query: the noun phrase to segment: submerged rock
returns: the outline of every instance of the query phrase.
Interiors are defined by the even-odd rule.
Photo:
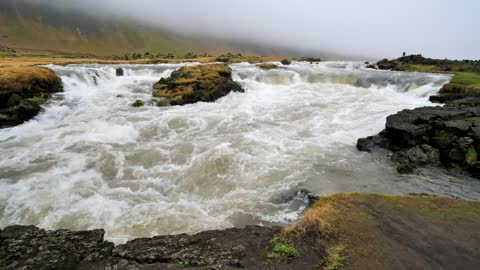
[[[144,102],[141,100],[136,100],[133,104],[132,102],[132,106],[135,107],[140,107],[144,106]]]
[[[262,63],[263,64],[258,64],[257,66],[262,69],[264,70],[268,70],[277,69],[278,67],[278,66],[274,64]]]
[[[122,68],[117,68],[116,71],[116,75],[117,77],[124,76],[124,69]]]
[[[310,64],[322,62],[322,59],[320,58],[308,57],[304,57],[303,59],[302,57],[300,61],[310,62]]]
[[[205,102],[212,102],[226,95],[231,92],[244,92],[240,85],[232,80],[232,71],[227,64],[209,64],[207,65],[187,66],[173,72],[170,78],[162,79],[154,85],[154,96],[168,99],[171,105],[182,105],[194,103],[202,101]]]

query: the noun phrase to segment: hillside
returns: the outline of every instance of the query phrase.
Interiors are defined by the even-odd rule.
[[[104,18],[71,11],[52,8],[38,4],[33,1],[23,1],[1,0],[0,5],[0,52],[9,53],[17,52],[18,53],[66,55],[95,55],[99,56],[120,55],[137,52],[142,53],[146,52],[157,53],[170,53],[181,55],[189,52],[217,54],[229,51],[245,53],[252,53],[247,49],[241,49],[223,41],[208,39],[185,37],[163,29],[146,26],[121,18]]]

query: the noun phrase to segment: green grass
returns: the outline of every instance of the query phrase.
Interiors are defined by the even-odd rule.
[[[291,241],[287,239],[284,239],[279,237],[275,237],[269,242],[274,245],[273,250],[269,257],[274,258],[283,258],[283,259],[300,257],[300,252],[296,249]]]
[[[474,73],[459,73],[455,75],[455,76],[451,81],[451,83],[465,85],[473,87],[479,87],[480,89],[480,74]]]

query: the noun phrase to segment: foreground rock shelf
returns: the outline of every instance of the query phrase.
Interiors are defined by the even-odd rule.
[[[193,235],[162,236],[150,238],[136,239],[117,246],[103,239],[104,230],[74,232],[65,230],[47,231],[31,226],[11,226],[0,231],[0,269],[286,269],[477,269],[480,265],[480,202],[423,196],[390,196],[371,194],[338,194],[321,199],[308,210],[296,224],[285,228],[275,227],[271,228],[252,226],[241,229],[231,229],[220,231],[208,231]]]

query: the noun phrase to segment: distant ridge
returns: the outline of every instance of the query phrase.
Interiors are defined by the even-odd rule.
[[[107,18],[90,15],[80,12],[51,8],[33,1],[0,0],[0,48],[8,48],[20,51],[43,54],[77,54],[105,56],[110,55],[123,55],[127,53],[141,52],[185,54],[189,52],[198,53],[220,54],[226,52],[256,53],[246,48],[241,48],[224,41],[207,38],[196,38],[182,36],[163,29],[146,26],[136,22],[118,18]]]

